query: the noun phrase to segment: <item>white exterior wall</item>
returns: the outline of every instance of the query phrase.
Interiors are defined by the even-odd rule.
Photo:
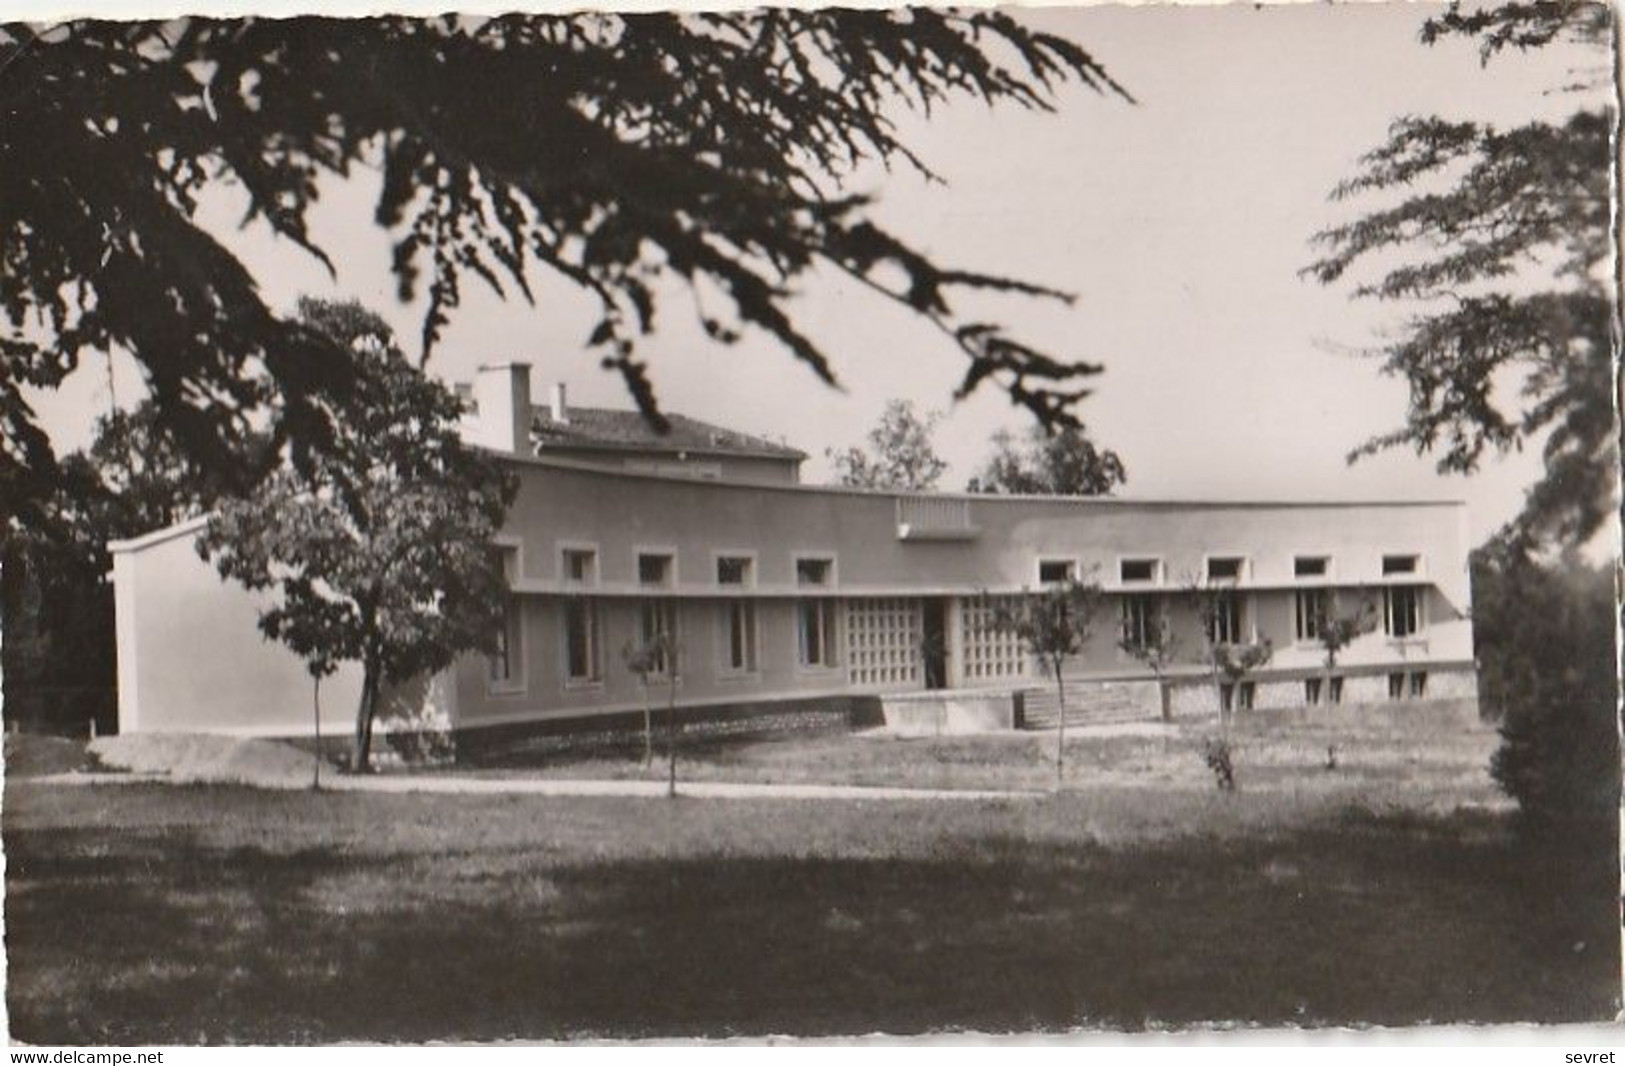
[[[195,550],[200,520],[114,547],[114,574],[118,640],[119,732],[192,732],[280,736],[309,736],[313,730],[312,681],[302,661],[283,646],[264,638],[256,623],[265,600],[222,578]],[[322,683],[323,733],[343,734],[352,728],[360,689],[360,669],[342,668]]]

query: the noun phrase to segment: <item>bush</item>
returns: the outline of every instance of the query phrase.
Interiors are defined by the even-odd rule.
[[[1490,772],[1501,789],[1517,800],[1525,814],[1539,821],[1605,818],[1618,811],[1621,773],[1617,708],[1618,679],[1615,652],[1615,600],[1611,573],[1567,559],[1553,566],[1505,555],[1475,560],[1476,632],[1481,672],[1481,696],[1487,713],[1501,720],[1502,745],[1492,758]]]
[[[1234,773],[1231,748],[1227,740],[1222,738],[1209,738],[1205,742],[1203,753],[1205,763],[1215,776],[1217,787],[1224,791],[1233,791],[1235,787]]]

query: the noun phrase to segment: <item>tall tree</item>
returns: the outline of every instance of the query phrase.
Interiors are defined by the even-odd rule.
[[[1435,454],[1441,471],[1472,472],[1488,451],[1513,449],[1544,432],[1545,477],[1528,492],[1522,513],[1505,534],[1527,546],[1581,544],[1599,528],[1615,505],[1618,461],[1611,361],[1618,342],[1611,241],[1612,119],[1609,94],[1611,13],[1605,5],[1574,0],[1533,0],[1468,11],[1457,4],[1422,25],[1425,44],[1457,36],[1477,37],[1484,63],[1506,49],[1539,48],[1560,40],[1592,47],[1605,75],[1574,87],[1575,110],[1562,122],[1533,121],[1510,129],[1435,116],[1406,116],[1392,124],[1387,142],[1364,156],[1358,173],[1335,188],[1334,199],[1381,203],[1362,217],[1320,231],[1314,239],[1324,253],[1305,272],[1323,284],[1337,283],[1360,267],[1371,271],[1351,289],[1355,297],[1402,304],[1411,313],[1407,327],[1375,351],[1384,372],[1408,382],[1411,401],[1404,426],[1368,440],[1350,459],[1400,445]]]
[[[637,345],[654,327],[663,278],[692,288],[704,328],[722,343],[759,329],[830,384],[836,377],[817,342],[796,324],[791,304],[796,283],[819,268],[845,274],[928,320],[968,361],[957,396],[992,382],[1045,425],[1068,425],[1097,364],[1034,350],[991,323],[959,318],[952,302],[967,289],[1070,298],[1042,286],[938,263],[871,219],[868,199],[841,186],[866,161],[929,169],[896,134],[895,107],[930,111],[957,97],[1048,110],[1065,82],[1127,97],[1083,48],[995,10],[825,9],[478,18],[254,19],[0,26],[0,432],[0,494],[9,517],[30,521],[59,471],[26,390],[57,388],[88,352],[127,351],[143,369],[162,424],[192,456],[233,470],[233,447],[264,409],[300,464],[344,429],[333,418],[355,368],[320,331],[266,306],[248,269],[200,222],[198,206],[209,189],[230,185],[247,197],[247,216],[332,267],[308,214],[328,179],[379,166],[384,177],[374,217],[394,235],[393,269],[404,298],[427,293],[421,340],[426,359],[471,279],[529,300],[549,276],[579,287],[598,302],[600,318],[588,339],[654,422],[664,424]]]
[[[992,437],[993,452],[982,468],[967,484],[967,491],[974,493],[1089,496],[1106,495],[1127,480],[1124,464],[1114,451],[1097,447],[1079,424],[1052,432],[1041,426],[1033,427],[1019,445],[1009,431],[1001,430]]]
[[[940,411],[917,414],[910,400],[889,400],[878,422],[866,435],[866,447],[853,446],[837,451],[827,450],[839,484],[856,487],[921,491],[934,489],[948,466],[933,449],[932,434],[941,417]]]
[[[461,406],[456,396],[412,366],[395,346],[384,324],[360,306],[302,302],[305,326],[325,332],[354,362],[348,373],[355,385],[329,445],[303,472],[286,466],[269,476],[251,499],[227,500],[212,516],[198,548],[224,576],[275,595],[260,617],[261,630],[305,659],[317,681],[342,661],[359,663],[364,677],[356,715],[352,770],[367,768],[374,720],[385,687],[443,668],[463,651],[492,650],[508,592],[502,561],[492,545],[515,487],[493,459],[465,447],[457,432]]]

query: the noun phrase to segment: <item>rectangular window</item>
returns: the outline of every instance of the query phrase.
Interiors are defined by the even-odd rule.
[[[571,599],[565,603],[566,670],[568,681],[575,683],[597,682],[601,677],[599,646],[599,628],[597,604],[592,599]]]
[[[1385,609],[1384,614],[1385,632],[1393,638],[1407,638],[1415,635],[1422,629],[1420,586],[1394,586],[1385,589]]]
[[[510,597],[505,604],[503,616],[496,633],[496,645],[489,658],[489,681],[496,685],[512,685],[520,679],[522,646],[521,606],[518,600]]]
[[[1415,555],[1384,555],[1382,559],[1382,574],[1386,576],[1418,573],[1419,567],[1419,557]]]
[[[1313,641],[1319,638],[1327,604],[1327,593],[1323,590],[1315,589],[1296,592],[1296,636],[1298,641]]]
[[[1075,563],[1070,560],[1039,560],[1038,580],[1040,585],[1053,585],[1062,584],[1073,579],[1075,575]]]
[[[1242,616],[1241,597],[1233,593],[1225,592],[1217,595],[1212,603],[1211,614],[1208,620],[1210,641],[1215,645],[1222,644],[1232,644],[1240,642],[1242,631]]]
[[[669,553],[638,553],[637,564],[638,584],[647,587],[669,587],[672,583],[674,568],[674,557]]]
[[[1122,614],[1121,630],[1122,640],[1131,646],[1146,647],[1154,644],[1159,636],[1160,618],[1156,602],[1151,595],[1131,595],[1123,598],[1121,610]]]
[[[1327,576],[1329,572],[1329,558],[1324,556],[1299,556],[1294,559],[1294,576],[1299,579],[1312,578],[1322,578]]]
[[[1409,694],[1412,699],[1426,699],[1428,675],[1426,671],[1410,673],[1409,678]]]
[[[1238,705],[1240,710],[1252,710],[1254,706],[1256,687],[1255,683],[1251,681],[1242,681],[1238,687]]]
[[[716,561],[717,569],[716,581],[719,585],[744,587],[751,584],[753,560],[747,556],[719,556]]]
[[[1388,696],[1390,700],[1400,700],[1404,697],[1406,676],[1402,673],[1390,673],[1387,678],[1388,684]]]
[[[1331,704],[1341,704],[1343,700],[1343,678],[1339,676],[1334,676],[1329,680],[1328,701]]]
[[[1235,685],[1228,682],[1220,684],[1220,707],[1222,712],[1230,712],[1233,708],[1235,700]]]
[[[798,604],[798,630],[799,660],[802,666],[833,668],[836,664],[836,601],[828,599],[805,599]]]
[[[563,576],[565,581],[572,584],[592,584],[596,582],[596,551],[589,549],[564,549],[563,554]]]
[[[651,675],[665,677],[669,670],[669,647],[676,642],[676,610],[674,601],[661,599],[644,601],[640,605],[640,639],[645,647],[655,646],[660,641],[660,649],[655,656]]]
[[[1322,680],[1318,678],[1305,679],[1305,704],[1311,706],[1320,705],[1322,693]]]
[[[1237,582],[1242,579],[1245,567],[1245,560],[1241,557],[1210,557],[1207,562],[1207,577],[1210,582]]]
[[[728,600],[724,606],[725,638],[723,644],[723,671],[730,673],[754,673],[757,668],[756,649],[757,645],[756,614],[755,604],[749,599]]]
[[[833,573],[833,560],[826,558],[801,558],[796,561],[796,579],[799,586],[825,587],[831,584]]]
[[[1155,583],[1158,579],[1160,565],[1158,559],[1122,559],[1119,565],[1119,581],[1124,584],[1141,583]]]

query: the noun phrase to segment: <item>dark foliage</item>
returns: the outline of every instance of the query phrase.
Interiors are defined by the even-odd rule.
[[[1544,432],[1545,478],[1529,492],[1524,510],[1508,534],[1532,543],[1578,544],[1596,532],[1614,507],[1618,457],[1613,405],[1612,357],[1617,343],[1611,260],[1612,114],[1602,94],[1587,92],[1564,122],[1533,122],[1509,129],[1436,117],[1407,116],[1393,123],[1387,143],[1363,157],[1360,172],[1334,190],[1334,199],[1382,198],[1390,205],[1315,235],[1324,253],[1305,273],[1326,284],[1340,281],[1358,265],[1374,266],[1378,273],[1353,285],[1354,296],[1401,303],[1412,310],[1408,328],[1376,352],[1385,372],[1409,383],[1410,401],[1405,426],[1367,441],[1350,459],[1398,445],[1437,455],[1440,470],[1475,471],[1487,451],[1515,449]],[[1457,5],[1425,25],[1422,38],[1429,43],[1453,35],[1479,35],[1484,60],[1505,48],[1536,48],[1559,38],[1592,43],[1604,63],[1610,23],[1607,9],[1595,3],[1513,3],[1466,13]]]
[[[1067,425],[1096,365],[1031,349],[992,324],[956,318],[950,300],[966,288],[1061,297],[1043,287],[939,264],[868,219],[866,199],[842,192],[842,180],[867,159],[926,168],[896,136],[886,110],[896,104],[928,111],[956,97],[1049,109],[1055,88],[1068,81],[1122,94],[1096,61],[1071,41],[1028,30],[1005,12],[913,9],[360,19],[220,20],[0,26],[0,492],[8,517],[34,522],[61,471],[23,390],[58,386],[87,353],[123,349],[142,365],[160,422],[186,454],[232,472],[236,446],[264,410],[300,465],[334,437],[334,404],[352,387],[351,364],[318,329],[268,309],[247,269],[196,218],[205,188],[230,183],[248,195],[248,216],[328,263],[306,219],[326,177],[373,165],[385,174],[375,219],[395,235],[393,266],[403,298],[427,291],[422,340],[426,358],[470,279],[530,299],[536,278],[553,274],[595,295],[602,315],[589,340],[657,425],[662,418],[635,341],[654,327],[659,279],[675,278],[723,305],[698,311],[708,333],[726,343],[750,326],[774,337],[827,382],[835,378],[822,350],[791,318],[793,283],[819,265],[845,272],[930,320],[969,360],[960,396],[991,380],[1045,424]]]
[[[1570,559],[1549,566],[1494,546],[1474,557],[1475,636],[1480,667],[1480,697],[1486,712],[1501,722],[1502,743],[1490,767],[1495,780],[1538,824],[1609,818],[1618,808],[1621,776],[1615,631],[1618,611],[1611,573]]]
[[[1065,495],[1084,496],[1107,495],[1127,480],[1125,466],[1115,451],[1100,448],[1089,438],[1084,427],[1078,424],[1051,433],[1042,427],[1034,427],[1020,446],[1008,431],[1000,431],[992,438],[993,452],[979,472],[969,480],[966,491],[976,493],[1024,495]]]

